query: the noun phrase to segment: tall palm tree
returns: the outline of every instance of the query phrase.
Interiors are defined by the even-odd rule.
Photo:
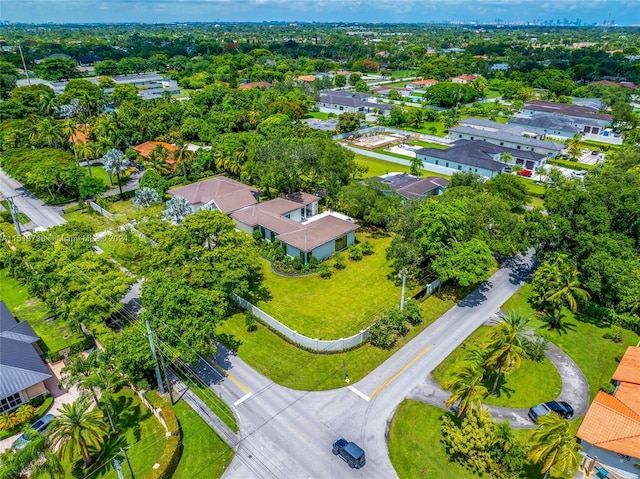
[[[550,287],[547,292],[546,300],[550,303],[556,305],[557,312],[554,323],[554,327],[559,327],[560,323],[561,313],[565,306],[575,313],[578,307],[577,300],[587,300],[591,297],[588,292],[580,287],[579,272],[575,266],[567,263],[559,257],[560,263],[558,266],[555,277],[551,281]]]
[[[113,392],[123,384],[123,379],[111,366],[109,358],[105,353],[94,351],[85,358],[78,356],[71,358],[70,363],[63,368],[63,383],[66,387],[70,385],[75,385],[82,391],[89,392],[92,396],[97,407],[104,409],[107,415],[112,431],[116,431],[115,423],[110,409],[108,405],[102,404],[98,397],[98,393]]]
[[[542,183],[542,179],[545,175],[546,177],[546,172],[545,168],[540,166],[535,169],[535,173],[539,176],[539,183]]]
[[[494,326],[489,333],[485,342],[481,344],[481,348],[487,352],[484,366],[496,372],[496,377],[490,394],[495,394],[498,384],[500,378],[504,372],[508,372],[519,367],[522,361],[527,355],[526,345],[534,339],[534,334],[532,329],[529,324],[531,318],[522,315],[518,312],[510,311],[503,317],[501,322]]]
[[[538,417],[538,427],[530,433],[528,442],[530,447],[527,457],[532,462],[541,464],[545,479],[549,477],[552,468],[559,473],[564,474],[577,468],[579,463],[578,452],[579,446],[576,442],[575,436],[571,431],[571,426],[570,422],[553,413]]]
[[[96,156],[96,152],[92,143],[78,140],[74,146],[74,150],[78,158],[86,161],[89,175],[92,176],[90,161]]]
[[[187,166],[190,165],[193,159],[193,152],[188,149],[188,144],[182,142],[178,142],[177,146],[177,150],[173,151],[173,157],[176,162],[176,166],[180,165],[182,169],[184,179],[187,180]]]
[[[111,177],[115,173],[117,178],[120,191],[120,196],[123,201],[124,199],[121,182],[120,181],[120,174],[131,169],[130,162],[123,154],[120,150],[114,149],[110,149],[102,158],[102,163],[104,168]]]
[[[482,411],[482,401],[488,395],[488,391],[483,382],[483,370],[475,364],[468,362],[464,362],[452,373],[452,379],[443,386],[452,393],[451,397],[444,403],[448,407],[459,401],[457,416],[472,415],[474,408],[478,411]]]
[[[155,171],[161,175],[166,175],[171,173],[171,167],[167,161],[170,156],[170,152],[160,144],[152,150],[147,159],[145,163],[146,167]]]
[[[85,397],[81,397],[73,403],[62,405],[61,415],[52,421],[50,437],[53,450],[57,451],[59,457],[67,456],[73,461],[79,454],[82,458],[86,467],[92,464],[92,460],[89,450],[89,446],[100,450],[104,436],[107,432],[107,426],[104,421],[102,412],[98,409],[89,410],[89,403]]]

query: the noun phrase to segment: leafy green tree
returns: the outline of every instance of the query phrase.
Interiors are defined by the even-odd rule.
[[[421,175],[421,171],[424,165],[422,159],[421,159],[416,156],[415,156],[411,158],[410,163],[410,174],[415,176],[419,176]]]
[[[495,394],[499,380],[504,373],[509,372],[520,367],[522,360],[527,357],[527,345],[533,342],[535,337],[530,322],[530,318],[514,311],[510,311],[503,317],[501,321],[490,330],[486,340],[480,347],[487,352],[484,366],[496,372],[496,377],[490,394]]]
[[[482,411],[482,402],[488,394],[488,389],[483,385],[484,377],[484,372],[482,368],[475,364],[468,362],[464,362],[456,367],[452,374],[452,378],[443,387],[452,393],[445,403],[448,408],[458,401],[457,416],[462,417],[472,415],[475,409],[478,413]]]
[[[538,427],[530,433],[528,440],[529,446],[528,458],[531,462],[541,465],[544,478],[547,479],[552,471],[562,475],[570,474],[578,467],[580,459],[578,452],[579,446],[571,429],[571,423],[554,413],[538,417]]]
[[[347,85],[347,78],[343,75],[337,74],[339,75],[335,75],[333,80],[334,82],[334,86],[338,88],[341,88]]]
[[[360,119],[358,115],[353,113],[345,112],[338,117],[338,121],[337,130],[338,133],[345,133],[354,131],[360,129]]]
[[[528,202],[530,196],[529,195],[526,185],[522,179],[514,175],[501,174],[489,180],[485,183],[486,189],[491,193],[500,198],[510,206],[511,210],[521,208]]]
[[[169,187],[168,181],[154,170],[145,170],[145,171],[140,179],[139,185],[141,189],[144,188],[150,188],[156,191],[160,198],[164,197]]]
[[[121,181],[121,174],[131,169],[130,162],[123,154],[120,150],[115,149],[111,149],[101,159],[103,167],[110,177],[110,179],[114,173],[117,178],[120,191],[120,196],[123,201],[124,199]]]
[[[79,72],[77,70],[77,64],[74,59],[63,57],[53,57],[51,58],[45,58],[37,67],[38,74],[42,79],[55,81],[66,80],[79,76]]]
[[[359,80],[354,86],[354,89],[356,92],[367,93],[369,92],[369,87],[367,83],[363,80]]]
[[[60,415],[50,425],[50,435],[52,447],[61,458],[66,456],[73,462],[79,455],[83,460],[85,467],[91,466],[93,460],[89,451],[89,446],[99,451],[107,431],[107,426],[104,422],[102,412],[98,409],[90,410],[88,401],[81,397],[73,403],[62,405]]]
[[[151,354],[149,347],[149,343],[143,331],[134,324],[117,333],[110,335],[106,342],[107,354],[113,358],[114,364],[118,371],[120,371],[140,389],[148,389],[149,385],[155,383],[155,374],[154,370],[156,363]]]
[[[43,450],[37,460],[34,461],[31,470],[31,477],[35,478],[44,475],[49,475],[50,479],[64,479],[66,474],[65,470],[63,465],[54,452],[47,448]]]

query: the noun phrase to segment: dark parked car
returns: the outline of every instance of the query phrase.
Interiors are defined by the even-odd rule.
[[[55,417],[53,414],[47,414],[31,425],[31,428],[20,436],[13,444],[13,448],[17,450],[24,449],[33,439],[35,433],[40,434],[44,432],[50,423]]]
[[[571,418],[574,413],[573,408],[567,403],[563,401],[551,401],[530,408],[528,415],[531,420],[535,423],[537,423],[537,418],[547,414],[550,412],[555,412],[561,417],[565,419]]]
[[[352,468],[359,469],[364,466],[366,462],[364,450],[354,443],[341,438],[334,442],[332,449],[333,454],[338,456]]]

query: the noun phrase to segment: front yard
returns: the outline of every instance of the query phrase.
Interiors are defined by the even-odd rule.
[[[349,260],[347,252],[341,253],[345,260],[347,267],[341,271],[336,270],[330,279],[323,279],[317,274],[301,277],[287,277],[275,274],[268,263],[264,261],[264,285],[273,297],[268,301],[260,302],[257,306],[294,330],[311,338],[334,339],[350,336],[369,326],[376,316],[392,306],[400,305],[401,287],[389,278],[391,271],[391,262],[386,260],[386,250],[391,242],[391,236],[376,238],[364,233],[358,233],[356,238],[362,241],[369,240],[374,245],[374,254],[364,257],[359,261]],[[333,264],[333,259],[328,259],[329,264]],[[411,295],[408,290],[407,297]]]

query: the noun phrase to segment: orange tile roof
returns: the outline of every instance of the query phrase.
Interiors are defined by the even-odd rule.
[[[74,144],[77,142],[87,143],[90,132],[88,125],[78,125],[74,134],[70,135],[68,139],[69,142]]]
[[[420,85],[437,84],[438,82],[437,80],[433,79],[425,79],[421,80],[416,80],[412,82],[411,83],[415,85]]]
[[[627,349],[612,377],[613,380],[640,385],[640,347],[629,346]]]
[[[636,413],[619,399],[604,392],[600,391],[596,396],[576,434],[577,437],[603,449],[636,458],[640,458],[640,414]],[[636,389],[635,394],[640,396],[640,387],[632,386]]]
[[[460,76],[452,77],[452,81],[454,79],[460,79],[466,81],[472,81],[476,79],[476,76],[474,75],[462,75]]]
[[[301,75],[303,76],[299,76],[295,79],[299,81],[312,82],[316,79],[315,76],[311,75]]]
[[[158,146],[162,146],[171,153],[177,150],[177,147],[171,144],[163,142],[148,141],[132,148],[136,151],[144,158],[148,158],[152,151]],[[167,161],[168,163],[173,162],[171,154],[169,159],[172,161]]]
[[[259,88],[267,88],[272,86],[272,84],[268,82],[260,81],[258,82],[254,82],[246,83],[239,85],[238,89],[245,90],[250,89],[258,87]]]

